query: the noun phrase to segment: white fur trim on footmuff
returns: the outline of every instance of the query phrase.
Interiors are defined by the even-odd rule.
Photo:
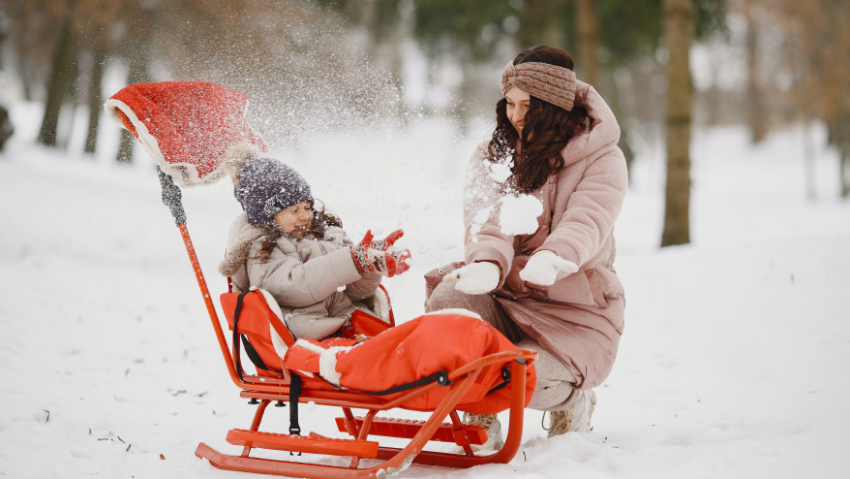
[[[478,319],[483,319],[478,313],[462,308],[448,308],[440,310],[428,312],[423,316],[436,315],[454,315],[470,317]]]

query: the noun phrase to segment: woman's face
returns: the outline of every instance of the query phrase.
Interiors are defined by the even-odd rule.
[[[509,120],[515,128],[521,137],[525,125],[526,117],[530,104],[530,97],[529,93],[516,87],[513,87],[505,93],[505,98],[507,102],[506,108],[506,112]]]
[[[274,217],[276,224],[285,232],[300,237],[304,235],[310,227],[313,217],[313,213],[310,202],[306,201],[291,206],[277,213]]]

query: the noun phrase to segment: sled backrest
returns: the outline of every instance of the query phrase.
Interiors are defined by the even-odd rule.
[[[244,292],[234,291],[233,283],[228,277],[228,285],[231,292],[220,295],[220,301],[230,330],[234,332],[232,344],[232,359],[238,375],[242,377],[241,360],[239,353],[240,343],[256,369],[259,376],[288,378],[288,373],[283,365],[283,357],[297,339],[286,325],[280,308],[273,296],[265,290],[255,289]],[[388,295],[384,286],[380,286],[375,295],[366,302],[365,306],[376,313],[379,317],[374,317],[359,310],[356,311],[346,329],[339,332],[344,336],[355,337],[361,334],[372,336],[390,327],[395,326],[394,317]]]
[[[244,347],[248,356],[256,367],[258,375],[287,378],[287,375],[281,359],[288,348],[294,344],[295,338],[284,323],[281,311],[275,300],[265,290],[256,289],[244,292],[233,292],[221,294],[220,301],[230,330],[234,331],[232,344],[233,360],[237,368],[237,373],[241,375],[241,360],[239,356],[240,342]]]

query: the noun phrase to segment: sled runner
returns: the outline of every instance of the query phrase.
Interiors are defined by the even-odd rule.
[[[386,317],[357,316],[347,334],[321,342],[295,338],[288,330],[274,299],[261,290],[223,293],[221,301],[227,324],[232,333],[230,343],[207,286],[187,228],[178,182],[186,186],[209,183],[220,176],[216,159],[236,142],[248,142],[265,150],[263,142],[244,122],[245,96],[214,84],[199,82],[168,82],[132,85],[116,93],[105,105],[111,116],[134,134],[157,162],[163,203],[168,206],[180,231],[231,380],[241,391],[239,395],[257,408],[249,428],[229,430],[226,441],[242,448],[239,454],[224,454],[201,442],[194,453],[220,469],[308,478],[361,478],[384,477],[402,471],[412,463],[462,468],[489,463],[509,463],[518,450],[522,435],[523,413],[534,388],[533,351],[519,350],[487,323],[458,311],[437,312],[395,325],[387,295]],[[510,409],[509,430],[502,449],[491,455],[475,455],[471,448],[488,440],[484,428],[462,424],[458,411],[488,414]],[[180,123],[178,110],[158,107],[161,102],[179,102],[188,97],[205,99],[185,106],[204,110],[202,115],[195,111],[188,116],[214,118],[220,134],[208,133],[206,154],[194,156],[185,152],[199,150],[189,137],[198,123]],[[301,435],[298,404],[307,403],[340,408],[340,416],[331,420],[346,438],[327,437],[314,433]],[[288,432],[271,432],[259,429],[268,406],[289,406],[290,426]],[[427,420],[393,419],[382,414],[397,408],[429,412]],[[453,443],[463,450],[458,453],[423,450],[430,441]],[[280,451],[277,459],[251,456],[255,449]],[[242,348],[257,370],[252,375],[243,368]],[[318,464],[307,454],[335,458]],[[395,448],[383,443],[377,438],[391,438]],[[365,410],[363,416],[355,416],[354,409]]]

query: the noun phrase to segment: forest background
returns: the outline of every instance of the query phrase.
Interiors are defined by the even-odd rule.
[[[252,101],[248,119],[273,147],[296,149],[311,138],[330,132],[401,128],[427,118],[444,118],[456,125],[459,136],[473,131],[484,137],[499,93],[493,84],[504,64],[520,50],[540,43],[561,47],[574,55],[578,77],[596,87],[616,112],[624,131],[621,145],[630,161],[642,150],[664,149],[667,163],[666,208],[661,245],[689,243],[690,141],[692,128],[735,123],[748,125],[752,142],[761,142],[770,131],[792,124],[825,126],[826,142],[840,153],[835,175],[843,197],[850,195],[850,34],[850,4],[837,0],[796,1],[792,0],[431,0],[231,0],[3,0],[0,4],[0,103],[19,98],[44,104],[37,142],[49,147],[68,148],[75,134],[73,118],[87,110],[89,118],[82,147],[88,155],[97,153],[104,98],[126,84],[149,81],[208,80],[244,92]],[[802,155],[809,197],[816,197],[813,143]],[[133,162],[134,141],[125,130],[114,157],[120,162]],[[4,114],[2,139],[14,129]],[[124,81],[105,87],[103,80],[111,75]]]

